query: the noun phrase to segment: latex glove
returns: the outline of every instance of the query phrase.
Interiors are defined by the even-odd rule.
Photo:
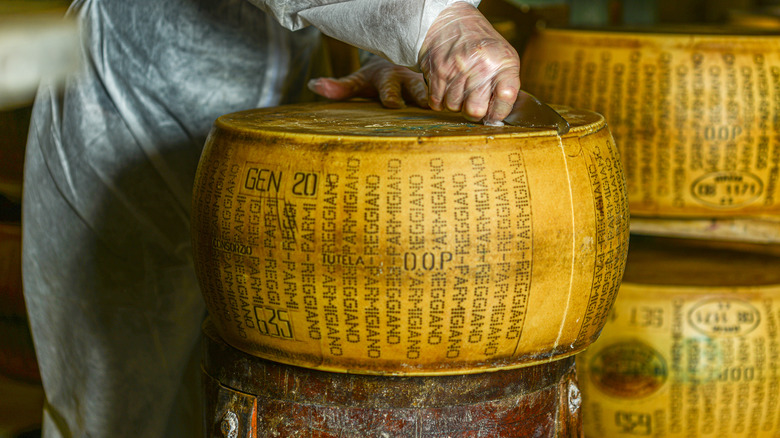
[[[457,2],[442,11],[427,32],[420,51],[419,66],[427,80],[429,91],[428,102],[431,109],[440,110],[446,109],[456,112],[460,111],[467,120],[474,122],[482,120],[486,125],[503,125],[502,121],[510,112],[515,102],[520,85],[520,61],[517,52],[492,26],[476,8],[466,2]]]
[[[312,91],[320,95],[333,100],[343,100],[355,97],[373,98],[379,96],[380,100],[385,107],[392,108],[404,108],[407,100],[427,109],[427,92],[422,74],[414,72],[405,67],[398,66],[378,56],[374,56],[358,70],[350,75],[340,78],[316,78],[309,81],[308,88]]]

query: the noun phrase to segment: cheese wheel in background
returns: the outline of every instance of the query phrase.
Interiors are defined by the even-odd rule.
[[[693,34],[613,31],[557,30],[543,30],[529,42],[523,57],[522,83],[525,88],[545,101],[594,110],[604,114],[620,151],[626,174],[632,216],[700,218],[780,216],[780,140],[777,136],[780,124],[780,36]]]
[[[776,247],[755,245],[632,236],[625,276],[612,312],[599,340],[577,358],[579,379],[583,395],[583,423],[586,437],[624,437],[643,436],[666,437],[776,437],[780,432],[780,256]]]
[[[495,127],[465,123],[459,115],[417,109],[387,110],[374,103],[353,102],[286,106],[225,115],[216,121],[201,158],[194,189],[192,226],[195,262],[201,288],[217,332],[228,344],[253,355],[284,363],[337,372],[420,375],[469,373],[524,366],[557,359],[580,352],[598,336],[622,276],[628,240],[628,214],[624,180],[616,149],[602,116],[592,112],[558,108],[573,128],[562,138],[553,130]]]

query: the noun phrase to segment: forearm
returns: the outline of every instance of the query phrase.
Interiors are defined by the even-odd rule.
[[[278,22],[290,30],[296,30],[311,24],[327,35],[381,56],[397,64],[410,67],[417,66],[419,51],[428,30],[441,11],[451,4],[460,1],[465,1],[477,7],[479,0],[250,0],[249,1],[275,17]]]

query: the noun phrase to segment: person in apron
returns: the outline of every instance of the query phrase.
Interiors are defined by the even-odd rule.
[[[519,87],[519,60],[510,45],[496,35],[474,7],[477,1],[337,0],[258,1],[236,0],[77,0],[68,12],[78,19],[82,40],[82,70],[61,85],[42,84],[36,97],[26,153],[23,213],[23,267],[25,296],[46,396],[43,421],[44,437],[201,437],[201,409],[198,341],[205,310],[193,268],[189,227],[191,189],[200,153],[213,122],[218,116],[245,109],[305,101],[314,97],[305,84],[319,74],[321,31],[379,56],[354,75],[340,79],[316,78],[309,86],[318,93],[332,98],[379,94],[389,107],[403,105],[402,94],[411,92],[417,104],[463,112],[469,119],[499,124],[515,100],[510,91]],[[421,75],[398,65],[422,69],[432,92],[426,97]]]

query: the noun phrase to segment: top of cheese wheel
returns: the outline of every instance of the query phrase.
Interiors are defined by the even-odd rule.
[[[650,26],[613,26],[609,27],[553,28],[543,29],[545,33],[580,35],[584,33],[592,34],[601,33],[619,38],[622,35],[666,38],[675,36],[688,38],[697,37],[732,37],[736,38],[745,37],[763,37],[775,39],[780,37],[777,32],[770,29],[765,29],[741,26],[720,25],[716,26],[704,24],[657,24]]]
[[[632,235],[625,273],[622,281],[630,283],[676,286],[699,286],[726,287],[763,286],[780,284],[780,255],[761,245],[721,243],[693,240],[638,236]]]
[[[274,108],[254,109],[221,116],[216,123],[217,128],[244,134],[267,135],[277,133],[289,136],[298,134],[308,135],[344,137],[355,136],[410,138],[464,136],[500,136],[529,137],[557,135],[554,129],[530,128],[508,125],[497,127],[467,122],[459,113],[441,112],[413,107],[389,110],[376,103],[364,103],[356,106],[355,102],[329,103],[323,102],[283,106]],[[602,128],[605,124],[604,117],[597,113],[560,106],[555,106],[556,110],[569,122],[571,128],[567,136],[581,136]]]

